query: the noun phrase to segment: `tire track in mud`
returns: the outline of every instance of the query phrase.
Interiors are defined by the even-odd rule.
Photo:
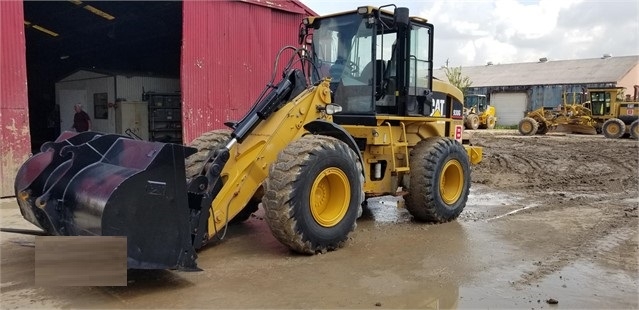
[[[510,134],[506,131],[497,134],[480,132],[475,132],[471,140],[474,144],[484,147],[484,161],[473,168],[473,182],[499,187],[508,190],[557,190],[590,192],[604,190],[611,192],[633,192],[639,185],[639,178],[636,172],[638,168],[639,142],[626,139],[618,140],[604,139],[598,136],[556,135],[525,137]]]
[[[514,131],[498,131],[494,133],[475,133],[470,141],[484,148],[484,161],[472,169],[472,182],[484,184],[495,191],[514,194],[541,206],[495,220],[506,225],[516,225],[517,221],[533,222],[560,228],[556,237],[544,237],[541,242],[533,237],[527,238],[525,234],[515,240],[529,256],[540,255],[531,266],[522,269],[519,280],[512,283],[513,287],[522,288],[538,282],[579,260],[585,260],[601,264],[609,264],[621,269],[637,273],[637,254],[639,247],[636,235],[639,194],[639,142],[626,139],[605,139],[599,136],[550,135],[543,136],[523,137]],[[567,226],[561,222],[566,216],[579,225]],[[582,214],[586,210],[596,210],[597,216]]]
[[[521,274],[521,279],[513,283],[513,287],[520,288],[531,285],[540,281],[546,277],[560,271],[578,260],[583,259],[590,261],[610,263],[634,273],[638,272],[636,256],[633,263],[629,264],[625,264],[616,250],[619,247],[624,246],[630,248],[627,252],[632,256],[633,248],[636,252],[637,244],[636,235],[634,232],[636,226],[639,222],[636,217],[628,217],[611,216],[597,223],[585,233],[558,244],[552,245],[559,248],[552,250],[552,255],[534,263],[535,267],[531,270],[525,271]],[[633,216],[636,216],[637,211],[635,208]]]

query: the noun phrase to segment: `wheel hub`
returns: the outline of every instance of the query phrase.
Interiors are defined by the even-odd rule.
[[[458,160],[454,159],[447,162],[442,170],[439,185],[440,195],[445,203],[449,205],[454,204],[460,197],[463,189],[464,179],[463,171],[461,163]]]
[[[350,184],[346,175],[343,171],[337,168],[332,167],[324,170],[316,177],[311,189],[310,196],[310,205],[312,216],[319,225],[326,227],[331,227],[337,225],[343,218],[347,212],[350,201]]]

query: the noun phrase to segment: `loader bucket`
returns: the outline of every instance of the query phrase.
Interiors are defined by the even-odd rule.
[[[51,235],[72,236],[127,236],[127,265],[129,269],[168,269],[197,270],[195,250],[192,246],[184,161],[187,156],[195,153],[195,149],[180,145],[134,140],[123,136],[94,134],[79,138],[84,133],[73,136],[63,134],[54,142],[48,144],[46,150],[33,156],[19,169],[15,184],[16,195],[22,216]]]

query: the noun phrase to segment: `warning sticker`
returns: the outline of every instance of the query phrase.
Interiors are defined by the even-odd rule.
[[[461,142],[462,138],[463,127],[460,125],[456,125],[455,130],[455,139]]]

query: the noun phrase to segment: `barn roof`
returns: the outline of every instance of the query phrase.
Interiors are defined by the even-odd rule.
[[[502,64],[466,67],[462,67],[462,75],[470,78],[472,82],[471,87],[506,86],[545,85],[602,83],[615,83],[628,74],[630,70],[639,64],[639,55],[631,56],[607,57],[587,59],[546,61],[524,63]],[[433,73],[436,78],[447,80],[444,69],[438,69]]]

